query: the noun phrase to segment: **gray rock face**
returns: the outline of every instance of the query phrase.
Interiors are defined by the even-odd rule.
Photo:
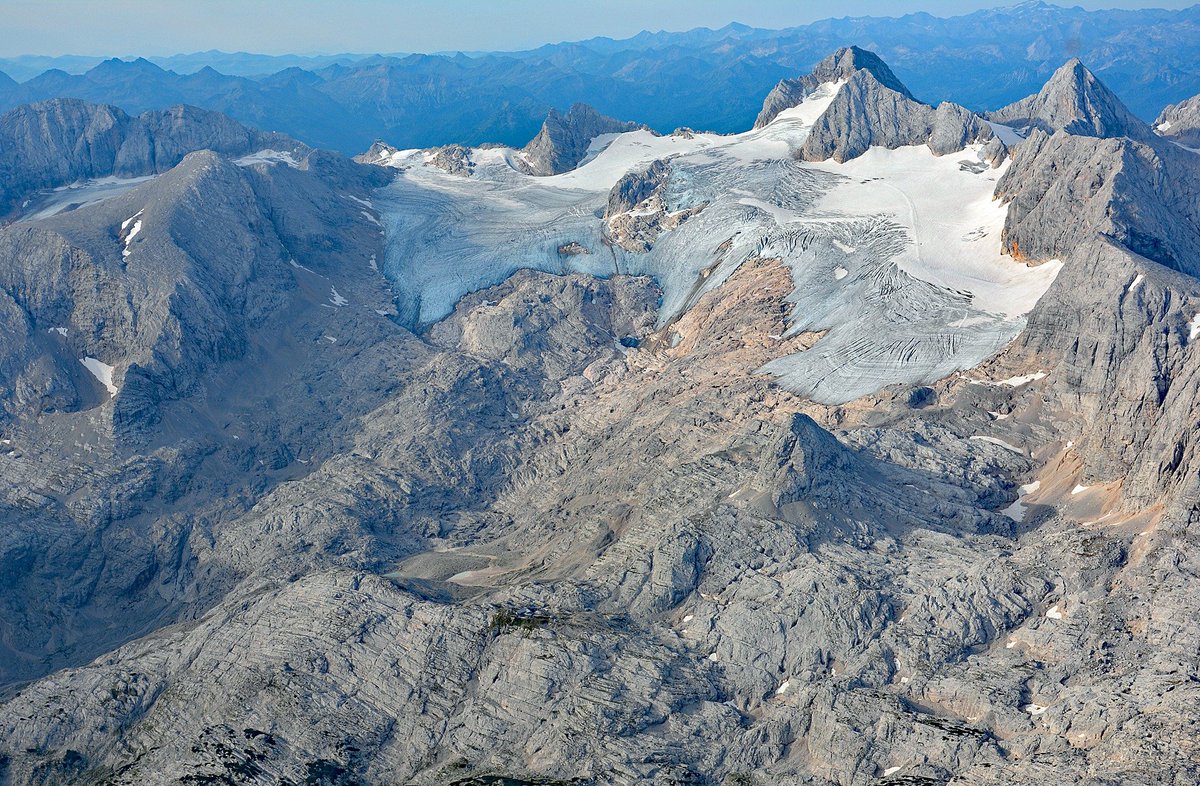
[[[868,71],[882,85],[908,98],[913,98],[907,89],[880,58],[872,52],[853,46],[839,49],[818,63],[811,73],[797,79],[785,79],[778,83],[764,101],[763,107],[753,127],[760,128],[766,125],[782,111],[795,106],[822,84],[850,79],[859,71]]]
[[[1121,101],[1077,59],[1073,58],[1059,68],[1040,92],[987,115],[991,120],[1020,128],[1039,129],[1047,133],[1064,130],[1072,134],[1108,138],[1124,137],[1143,142],[1154,135],[1147,125],[1129,112]]]
[[[840,162],[855,158],[872,146],[891,148],[927,144],[936,155],[955,153],[976,142],[993,142],[987,153],[988,161],[998,166],[1007,152],[981,117],[956,104],[944,103],[935,109],[914,99],[908,90],[875,54],[853,46],[839,50],[818,64],[812,73],[797,80],[784,80],[768,95],[754,128],[764,127],[783,111],[798,105],[824,84],[843,82],[832,102],[813,126],[797,155],[801,160],[820,161],[832,158]]]
[[[574,104],[565,116],[551,108],[540,131],[523,150],[532,174],[542,176],[557,174],[574,169],[585,156],[592,140],[599,135],[632,131],[645,127],[637,123],[621,121],[599,114],[595,109],[585,104]]]
[[[208,149],[233,157],[272,147],[287,151],[307,149],[282,135],[264,133],[246,127],[218,113],[185,106],[147,112],[134,119],[115,107],[91,104],[73,99],[58,99],[18,107],[0,117],[0,219],[9,214],[33,191],[66,185],[79,180],[113,175],[128,177],[161,173],[173,167],[189,152]]]
[[[1187,147],[1200,147],[1200,96],[1196,96],[1178,103],[1170,105],[1163,109],[1153,125],[1155,131],[1165,138]]]
[[[996,195],[1010,203],[1002,241],[1011,254],[1037,260],[1067,255],[1099,233],[1110,238],[1132,252],[1163,265],[1194,275],[1200,273],[1200,262],[1194,252],[1200,242],[1200,214],[1197,202],[1200,172],[1200,157],[1160,140],[1140,141],[1122,137],[1111,139],[1077,135],[1062,131],[1049,136],[1037,129],[1016,149],[1013,164],[997,184]]]
[[[841,162],[857,157],[873,146],[892,148],[925,143],[938,155],[961,151],[967,144],[990,141],[995,137],[990,128],[974,113],[952,104],[943,104],[936,109],[918,102],[880,82],[870,70],[857,70],[839,90],[831,104],[814,124],[797,155],[801,160],[819,161],[831,158]]]

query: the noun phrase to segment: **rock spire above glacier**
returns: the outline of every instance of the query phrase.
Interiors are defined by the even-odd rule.
[[[575,168],[585,157],[592,140],[600,135],[627,132],[644,128],[642,124],[617,120],[601,114],[588,104],[577,103],[564,115],[551,108],[540,131],[523,150],[532,174],[546,176],[566,172]]]
[[[989,114],[990,120],[1020,128],[1037,128],[1049,133],[1062,129],[1075,135],[1109,138],[1125,137],[1144,142],[1154,136],[1149,126],[1132,114],[1115,94],[1076,58],[1072,58],[1055,72],[1038,93]]]

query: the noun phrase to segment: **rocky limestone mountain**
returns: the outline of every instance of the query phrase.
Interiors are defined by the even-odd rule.
[[[620,121],[600,114],[589,105],[576,103],[564,116],[552,108],[548,114],[539,133],[524,147],[523,152],[531,174],[542,176],[557,174],[574,169],[585,157],[592,140],[601,135],[623,133],[645,127],[635,122]]]
[[[0,117],[0,219],[11,216],[35,191],[60,187],[82,180],[112,176],[127,178],[161,173],[175,166],[190,151],[208,149],[232,156],[246,155],[269,147],[286,151],[307,149],[282,135],[265,133],[244,126],[218,113],[182,105],[131,117],[118,108],[71,99],[56,99],[15,108]]]
[[[874,53],[855,46],[849,46],[838,50],[818,63],[809,74],[799,78],[782,80],[773,88],[764,101],[762,109],[755,121],[754,128],[764,127],[782,111],[797,105],[823,84],[849,80],[859,71],[867,71],[882,85],[908,98],[913,98],[901,81],[894,75],[889,67]]]
[[[1154,135],[1146,123],[1134,116],[1116,96],[1086,67],[1074,57],[1058,69],[1039,92],[986,115],[993,121],[1020,128],[1039,129],[1047,133],[1063,130],[1075,135],[1109,138],[1123,137],[1144,142]]]
[[[937,155],[956,153],[968,145],[983,142],[994,142],[986,155],[996,164],[1003,160],[1005,149],[985,122],[977,115],[959,106],[943,102],[937,109],[921,103],[879,81],[870,70],[857,70],[837,91],[832,102],[817,121],[797,154],[801,160],[820,161],[831,159],[841,162],[858,157],[872,147],[894,148],[925,144]]]
[[[841,49],[819,63],[811,73],[798,79],[781,81],[766,98],[754,128],[765,128],[783,112],[836,87],[832,101],[817,120],[797,155],[803,161],[823,161],[831,158],[840,162],[855,158],[873,146],[891,149],[925,143],[937,156],[958,152],[970,144],[992,142],[987,158],[997,166],[1007,152],[981,117],[956,104],[944,103],[935,108],[918,101],[880,58],[872,52],[854,46]]]
[[[557,196],[548,208],[595,230],[652,202],[710,206],[654,240],[659,247],[726,208],[750,223],[769,212],[784,223],[745,248],[710,230],[707,244],[735,264],[700,268],[677,309],[668,276],[521,270],[458,297],[444,319],[399,319],[397,290],[411,284],[385,263],[399,233],[432,245],[461,225],[474,243],[495,230],[477,192],[487,168],[532,190],[539,181],[474,151],[475,175],[452,178],[435,163],[400,162],[414,176],[431,166],[440,223],[426,224],[388,172],[317,152],[296,160],[193,152],[168,173],[96,204],[0,230],[3,419],[0,423],[0,611],[0,784],[165,784],[814,784],[1197,784],[1199,454],[1192,436],[1200,374],[1191,208],[1175,203],[1200,183],[1187,152],[1167,142],[1034,130],[999,174],[919,149],[892,152],[931,168],[940,189],[987,188],[1008,205],[1004,229],[960,241],[1022,254],[1010,266],[1063,264],[1011,343],[976,367],[827,404],[788,389],[763,369],[783,355],[813,353],[836,365],[829,327],[795,289],[809,272],[908,306],[913,287],[952,298],[946,287],[900,277],[903,226],[883,209],[825,232],[845,202],[814,216],[805,209],[850,186],[897,188],[865,160],[796,162],[785,141],[810,131],[783,118],[731,175],[721,168],[720,139],[695,135],[691,156],[658,157],[613,178],[583,210]],[[879,85],[857,94],[877,104],[849,117],[893,117],[902,94]],[[114,396],[79,358],[112,363]],[[17,407],[12,375],[39,365]],[[438,260],[467,276],[465,253]]]
[[[1002,242],[1011,254],[1035,260],[1064,256],[1098,233],[1141,256],[1190,275],[1200,274],[1200,262],[1194,253],[1200,238],[1197,186],[1200,162],[1196,155],[1162,139],[1102,138],[1059,130],[1052,135],[1036,130],[1015,148],[1014,163],[997,184],[996,194],[1009,204]]]
[[[1200,95],[1165,107],[1153,124],[1155,131],[1160,135],[1183,146],[1192,147],[1200,147]]]

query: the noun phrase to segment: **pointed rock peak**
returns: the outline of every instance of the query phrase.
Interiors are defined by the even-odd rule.
[[[938,156],[961,151],[969,144],[992,142],[993,132],[981,118],[961,106],[945,102],[936,109],[884,85],[870,72],[858,69],[844,84],[828,107],[814,123],[796,156],[807,161],[834,160],[842,163],[863,154],[871,147],[894,148],[925,144]],[[988,152],[989,160],[996,160],[1002,151],[997,150]]]
[[[821,61],[813,70],[812,76],[820,78],[822,82],[839,81],[848,79],[860,70],[868,72],[883,85],[909,98],[913,98],[906,86],[898,79],[885,62],[874,53],[855,46],[840,48],[833,54]]]
[[[531,173],[540,176],[559,174],[573,169],[585,158],[592,140],[604,134],[627,132],[646,128],[641,124],[619,120],[603,115],[589,105],[576,102],[564,116],[555,109],[549,111],[539,133],[523,150]]]
[[[994,112],[988,116],[993,121],[1018,127],[1037,128],[1049,133],[1062,130],[1075,135],[1105,138],[1125,137],[1143,141],[1152,138],[1153,134],[1148,125],[1133,115],[1115,95],[1077,58],[1072,58],[1057,70],[1038,93]]]
[[[765,100],[761,111],[753,128],[761,128],[773,120],[780,112],[798,105],[823,84],[848,81],[860,74],[866,74],[875,82],[907,99],[914,100],[911,94],[881,58],[872,52],[853,46],[841,48],[818,63],[810,74],[796,79],[785,79],[778,83]]]

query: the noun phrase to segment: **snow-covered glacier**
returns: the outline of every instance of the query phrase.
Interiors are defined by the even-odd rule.
[[[1024,327],[1024,317],[1053,281],[1061,265],[1053,260],[1033,268],[1002,253],[1000,239],[1006,208],[992,196],[1004,168],[984,163],[980,145],[939,158],[928,147],[874,148],[848,162],[801,163],[794,155],[841,85],[830,82],[762,128],[732,136],[685,131],[662,137],[643,130],[597,138],[583,163],[573,171],[545,178],[523,174],[519,151],[498,147],[470,150],[470,174],[452,174],[434,165],[429,151],[388,152],[378,162],[401,170],[375,200],[387,233],[384,272],[394,285],[400,317],[415,325],[443,318],[465,294],[499,283],[522,267],[557,273],[651,275],[664,291],[659,324],[665,329],[702,294],[719,286],[747,258],[777,258],[791,270],[789,333],[827,331],[808,351],[779,356],[763,367],[788,388],[823,403],[843,403],[891,384],[929,382],[992,357]],[[647,169],[654,161],[665,161],[669,170],[657,210],[686,220],[666,223],[648,250],[632,250],[614,241],[604,219],[610,191],[625,174]]]

